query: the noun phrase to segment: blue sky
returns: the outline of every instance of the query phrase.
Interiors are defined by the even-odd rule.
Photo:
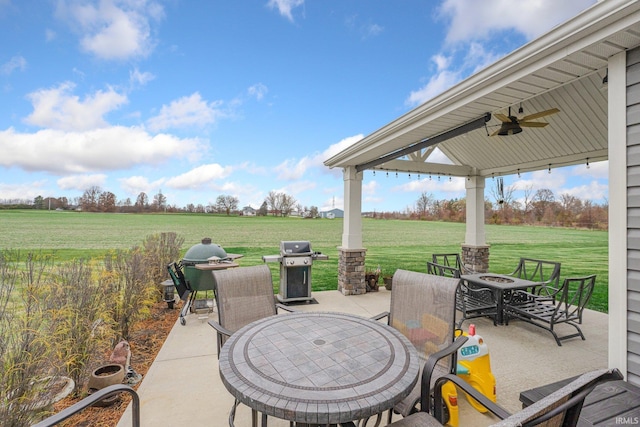
[[[170,205],[210,204],[222,193],[237,196],[241,205],[259,206],[270,191],[287,192],[303,206],[343,207],[342,171],[326,169],[323,160],[595,3],[591,0],[513,2],[508,0],[400,0],[244,0],[240,1],[146,0],[0,0],[0,196],[0,200],[42,197],[77,197],[93,185],[112,192],[121,200],[145,192],[151,197],[161,190]],[[363,182],[363,211],[402,211],[413,205],[423,190],[439,198],[464,197],[464,179],[443,180],[367,173]],[[590,165],[506,177],[504,186],[544,188],[599,202],[607,199],[607,161]]]

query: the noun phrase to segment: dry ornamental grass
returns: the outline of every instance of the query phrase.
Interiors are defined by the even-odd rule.
[[[129,342],[131,349],[131,366],[138,373],[143,375],[143,381],[146,374],[176,321],[179,314],[180,305],[174,306],[174,309],[168,309],[166,302],[159,302],[152,307],[151,314],[148,319],[135,323]],[[116,403],[107,407],[90,407],[81,412],[64,422],[62,426],[95,427],[112,427],[117,425],[131,399],[128,394],[122,394]],[[60,401],[53,407],[56,413],[77,402],[79,399],[66,398]],[[105,354],[105,361],[109,359],[109,354]],[[133,386],[136,390],[140,383]]]

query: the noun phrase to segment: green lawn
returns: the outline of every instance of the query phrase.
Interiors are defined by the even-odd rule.
[[[210,237],[228,252],[244,254],[240,265],[253,265],[262,263],[262,255],[278,254],[280,240],[311,240],[313,249],[329,255],[329,261],[315,262],[312,275],[313,290],[337,289],[337,247],[341,245],[342,220],[259,217],[233,217],[199,214],[95,214],[60,211],[35,211],[0,211],[0,248],[7,249],[54,251],[58,260],[99,256],[111,249],[124,249],[140,244],[147,235],[163,232],[174,232],[185,238],[184,252],[205,237]],[[608,232],[541,227],[486,225],[486,239],[490,247],[490,271],[498,273],[508,273],[513,270],[521,256],[562,262],[562,277],[597,273],[596,288],[589,307],[601,311],[607,311],[608,261]],[[460,244],[464,241],[465,225],[457,223],[363,219],[363,244],[367,251],[367,268],[373,270],[379,265],[383,271],[392,273],[398,268],[425,272],[425,263],[433,252],[460,252]],[[277,283],[278,264],[270,264]]]

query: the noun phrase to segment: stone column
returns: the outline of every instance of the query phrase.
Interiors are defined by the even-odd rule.
[[[476,246],[463,244],[462,247],[462,262],[467,269],[480,273],[485,273],[489,271],[489,245]]]
[[[366,293],[365,272],[365,259],[366,249],[362,248],[362,221],[361,217],[362,181],[363,177],[361,172],[357,172],[354,166],[350,166],[343,169],[344,189],[344,207],[345,215],[343,225],[342,246],[338,248],[339,254],[338,289],[345,295],[356,295]]]
[[[366,293],[365,270],[365,259],[366,249],[350,249],[339,246],[338,285],[338,290],[345,295],[357,295]]]

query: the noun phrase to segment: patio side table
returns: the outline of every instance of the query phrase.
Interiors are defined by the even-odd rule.
[[[238,401],[263,414],[299,423],[319,425],[348,423],[382,413],[407,396],[417,382],[420,365],[419,358],[411,343],[399,332],[383,323],[355,315],[321,312],[300,312],[273,316],[251,323],[233,334],[221,350],[219,362],[220,375],[226,388]]]

